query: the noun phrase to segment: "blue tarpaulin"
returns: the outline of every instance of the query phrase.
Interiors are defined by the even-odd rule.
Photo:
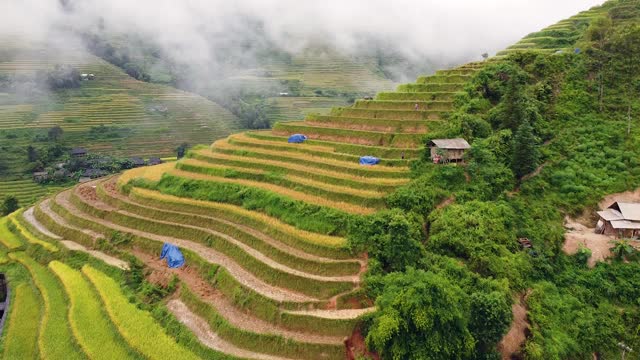
[[[174,245],[166,242],[163,246],[160,259],[164,259],[166,256],[168,268],[176,268],[180,267],[185,263],[184,258],[178,247]]]
[[[581,53],[581,49],[580,48],[576,48],[574,51],[575,54],[580,54]]]
[[[362,165],[375,165],[379,164],[380,160],[381,159],[371,156],[362,156],[364,157],[360,157],[359,163]]]
[[[303,143],[306,139],[307,141],[307,136],[300,134],[293,134],[295,135],[291,135],[288,140],[289,143]]]

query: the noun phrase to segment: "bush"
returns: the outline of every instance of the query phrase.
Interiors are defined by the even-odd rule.
[[[373,315],[366,340],[368,345],[374,348],[383,358],[394,359],[460,359],[467,358],[472,354],[474,347],[474,340],[467,327],[469,302],[468,298],[460,287],[441,276],[433,273],[409,268],[405,273],[393,273],[384,278],[384,292],[375,302],[379,310]]]
[[[356,252],[367,251],[370,259],[375,259],[380,265],[384,272],[404,271],[408,266],[416,266],[425,253],[422,243],[423,236],[421,224],[423,219],[414,213],[406,213],[398,209],[382,211],[355,221],[349,230],[348,243],[352,250]]]

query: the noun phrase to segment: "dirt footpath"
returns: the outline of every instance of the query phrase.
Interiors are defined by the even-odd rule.
[[[504,360],[510,360],[520,352],[530,330],[530,325],[527,318],[526,299],[528,292],[526,293],[520,294],[512,306],[513,320],[509,331],[503,338],[498,345],[498,350],[501,354],[501,358]]]

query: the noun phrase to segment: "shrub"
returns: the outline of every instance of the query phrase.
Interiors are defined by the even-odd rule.
[[[421,242],[423,237],[420,217],[414,213],[406,213],[398,209],[393,209],[377,213],[355,221],[349,232],[348,242],[353,251],[359,252],[364,251],[368,252],[369,257],[378,261],[384,272],[403,271],[409,266],[415,266],[424,254],[424,248]]]

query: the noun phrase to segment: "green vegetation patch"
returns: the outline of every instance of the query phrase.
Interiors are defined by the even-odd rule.
[[[146,357],[157,359],[178,358],[187,360],[191,359],[195,360],[200,358],[180,345],[173,339],[166,334],[161,326],[155,322],[151,314],[138,309],[134,304],[129,303],[116,281],[103,273],[86,264],[82,269],[83,274],[88,278],[95,287],[111,319],[128,344]]]
[[[104,311],[95,291],[81,273],[58,261],[54,261],[49,264],[49,268],[58,276],[62,283],[70,300],[69,319],[72,330],[80,345],[90,359],[132,359],[141,358],[130,349],[119,336],[115,328]]]
[[[41,300],[39,295],[33,287],[26,283],[20,283],[14,290],[15,294],[12,300],[7,325],[5,330],[3,359],[38,359],[38,347],[37,343],[40,318],[42,310]]]

